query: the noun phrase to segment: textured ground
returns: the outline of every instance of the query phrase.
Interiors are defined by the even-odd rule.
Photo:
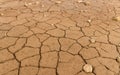
[[[83,0],[85,1],[79,0],[0,0],[0,75],[120,75],[120,0]]]

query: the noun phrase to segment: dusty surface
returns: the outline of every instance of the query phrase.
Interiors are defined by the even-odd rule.
[[[79,0],[0,0],[0,75],[120,75],[120,0],[83,0],[85,1]]]

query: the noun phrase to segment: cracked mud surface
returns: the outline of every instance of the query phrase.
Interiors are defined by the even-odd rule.
[[[120,1],[118,0],[62,0],[0,0],[0,75],[120,75]]]

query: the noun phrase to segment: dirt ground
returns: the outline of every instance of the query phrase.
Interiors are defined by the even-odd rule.
[[[0,0],[0,75],[120,75],[120,0]]]

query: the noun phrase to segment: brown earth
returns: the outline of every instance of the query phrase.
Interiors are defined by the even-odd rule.
[[[0,75],[120,75],[120,0],[0,0]]]

